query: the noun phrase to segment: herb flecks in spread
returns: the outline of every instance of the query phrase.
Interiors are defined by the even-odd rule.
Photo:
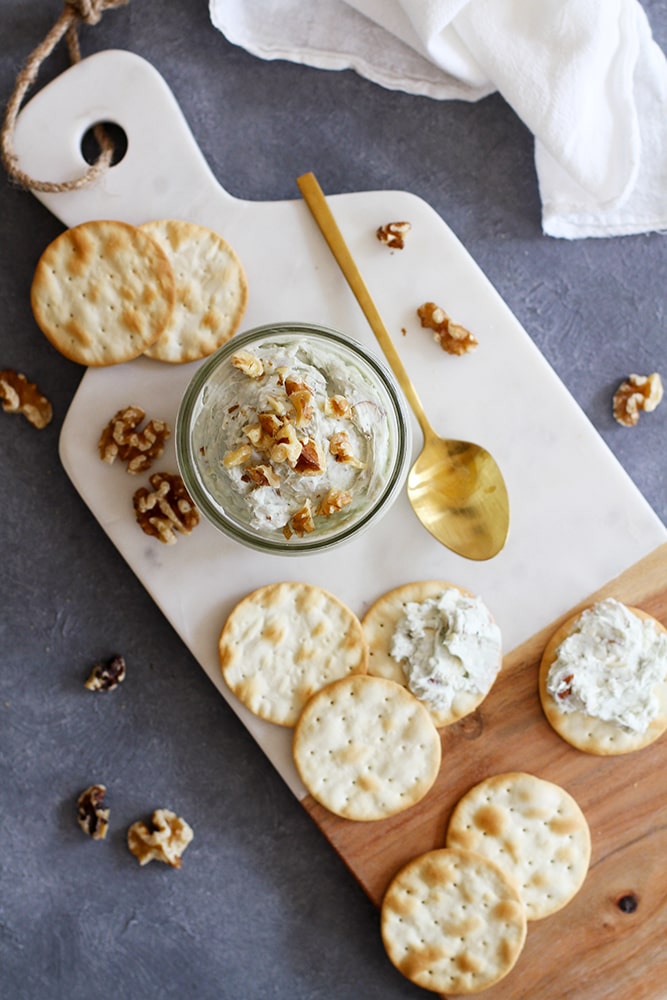
[[[438,596],[415,602],[408,602],[394,632],[390,654],[402,665],[411,692],[433,710],[449,709],[459,691],[486,693],[491,686],[501,666],[501,633],[481,599],[465,594],[452,586]]]
[[[581,711],[592,717],[616,724],[627,730],[643,733],[659,713],[660,707],[654,688],[667,679],[667,637],[651,621],[640,618],[619,601],[610,598],[602,601],[582,613],[572,631],[559,646],[547,676],[547,690],[564,713]]]
[[[237,350],[220,384],[208,389],[206,414],[201,416],[195,434],[206,440],[204,474],[215,493],[216,483],[224,477],[232,487],[235,507],[249,510],[252,528],[282,532],[286,539],[313,533],[329,519],[341,516],[341,512],[366,502],[368,492],[384,480],[389,450],[386,414],[371,385],[358,368],[313,347],[269,342],[256,350]]]

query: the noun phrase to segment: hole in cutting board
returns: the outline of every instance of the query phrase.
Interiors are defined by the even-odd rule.
[[[94,132],[98,125],[103,127],[113,143],[114,149],[110,166],[114,166],[122,160],[127,152],[128,144],[127,134],[122,127],[115,123],[105,121],[94,123],[84,134],[81,141],[81,152],[86,162],[90,165],[94,164],[99,157],[101,149]]]

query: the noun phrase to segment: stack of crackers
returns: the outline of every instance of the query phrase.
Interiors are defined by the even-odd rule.
[[[176,220],[156,220],[137,226],[114,220],[94,220],[66,230],[47,247],[37,264],[31,288],[31,304],[37,324],[56,348],[70,360],[92,367],[118,364],[143,355],[169,363],[183,363],[204,358],[228,340],[236,330],[247,306],[247,282],[243,267],[233,248],[217,233],[191,222]]]

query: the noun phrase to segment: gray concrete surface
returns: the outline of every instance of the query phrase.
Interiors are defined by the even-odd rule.
[[[22,419],[0,414],[0,995],[8,1000],[58,1000],[154,998],[328,1000],[423,997],[389,965],[380,942],[377,913],[101,531],[59,465],[58,432],[83,370],[56,353],[36,328],[27,298],[35,262],[62,225],[31,196],[14,187],[0,177],[0,367],[25,371],[52,400],[56,414],[50,427],[37,433]],[[213,171],[232,195],[261,200],[293,198],[295,177],[312,168],[329,193],[390,188],[410,190],[432,204],[477,260],[663,521],[667,519],[665,472],[667,405],[630,432],[613,423],[610,392],[629,371],[667,370],[666,289],[667,242],[659,235],[570,243],[542,237],[530,134],[497,95],[475,105],[433,102],[383,90],[350,72],[326,73],[282,62],[264,63],[233,47],[211,26],[206,2],[133,0],[81,34],[83,53],[123,46],[151,60],[170,84]],[[155,864],[141,870],[123,843],[128,823],[169,802],[188,820],[197,833],[179,873]],[[58,0],[0,0],[0,97],[5,104],[20,64],[61,12]],[[107,783],[113,826],[104,845],[85,839],[74,819],[75,796],[92,781]],[[93,699],[81,686],[91,662],[120,651],[128,662],[128,679],[115,695]],[[656,40],[667,45],[667,3],[646,1]],[[67,66],[64,48],[43,66],[39,86]]]

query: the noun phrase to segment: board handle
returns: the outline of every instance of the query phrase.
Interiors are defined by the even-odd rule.
[[[150,63],[128,50],[106,50],[84,59],[60,75],[28,102],[17,119],[14,143],[20,169],[36,179],[60,182],[80,177],[88,167],[81,148],[84,135],[98,122],[112,122],[124,131],[128,146],[123,158],[94,183],[80,190],[57,193],[33,192],[67,227],[96,218],[113,218],[139,225],[149,218],[170,217],[177,199],[183,218],[200,218],[209,199],[234,201],[212,174],[167,83]]]

